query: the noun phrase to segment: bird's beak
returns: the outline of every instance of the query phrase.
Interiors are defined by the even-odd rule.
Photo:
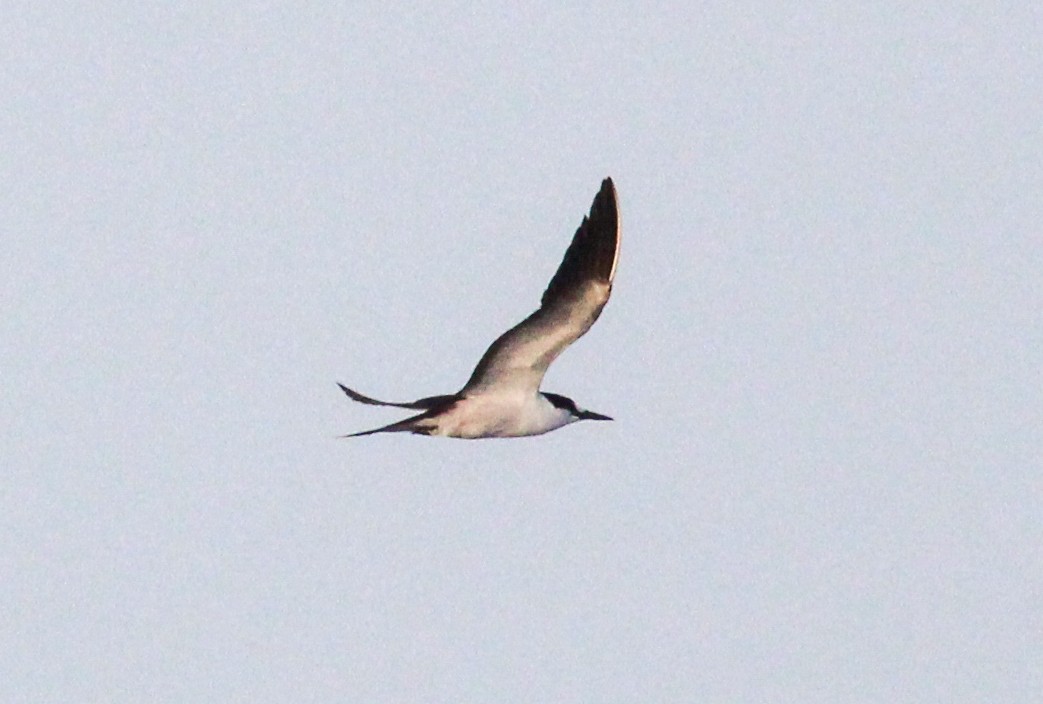
[[[578,417],[582,420],[591,420],[610,421],[614,419],[611,417],[594,412],[585,410],[580,412]]]

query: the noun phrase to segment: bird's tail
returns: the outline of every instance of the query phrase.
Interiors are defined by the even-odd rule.
[[[364,431],[342,435],[340,438],[347,438],[358,437],[380,433],[403,432],[409,432],[417,434],[429,434],[433,428],[425,428],[418,422],[427,418],[429,414],[427,412],[384,426]]]
[[[447,410],[461,398],[457,395],[450,395],[425,398],[411,403],[396,403],[382,402],[359,394],[340,384],[342,390],[354,400],[371,405],[383,405],[410,408],[418,408],[423,409],[422,413],[388,425],[360,432],[347,434],[339,437],[343,438],[358,437],[379,433],[408,432],[416,434],[429,435],[437,429],[437,421],[431,421],[434,417]]]
[[[445,395],[422,398],[411,402],[391,402],[383,401],[366,396],[338,382],[338,385],[341,389],[348,397],[357,402],[370,405],[398,407],[403,408],[428,410],[434,408],[443,406],[457,398],[457,395]]]

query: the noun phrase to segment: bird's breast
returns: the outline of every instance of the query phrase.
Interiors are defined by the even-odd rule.
[[[540,396],[532,395],[483,394],[464,398],[454,404],[452,408],[437,418],[437,425],[431,434],[456,438],[517,437],[542,434],[566,424],[569,419]]]

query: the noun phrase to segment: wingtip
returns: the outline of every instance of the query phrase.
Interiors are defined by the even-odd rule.
[[[606,280],[610,287],[614,280],[618,264],[619,254],[621,223],[619,209],[618,197],[612,177],[606,176],[602,183],[601,189],[595,198],[590,210],[590,219],[598,221],[614,230],[614,237],[612,241],[612,260],[607,275]]]
[[[602,182],[601,186],[592,203],[590,214],[591,220],[598,216],[605,217],[618,218],[618,198],[614,182],[611,177],[605,177]]]

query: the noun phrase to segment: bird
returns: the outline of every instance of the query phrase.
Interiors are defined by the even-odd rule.
[[[611,417],[579,407],[573,400],[563,395],[539,390],[547,369],[567,347],[587,332],[600,315],[611,294],[620,252],[620,220],[615,185],[610,177],[604,179],[590,209],[574,235],[559,266],[542,295],[539,309],[498,337],[484,353],[465,385],[456,393],[426,397],[410,402],[387,402],[366,396],[338,382],[338,386],[353,401],[369,405],[394,407],[422,411],[416,415],[385,426],[340,436],[350,438],[383,433],[401,433],[469,439],[486,438],[512,438],[544,434],[581,420],[610,421]]]

